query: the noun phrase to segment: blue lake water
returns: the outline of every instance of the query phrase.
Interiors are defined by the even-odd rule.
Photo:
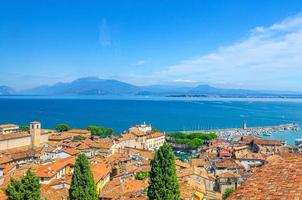
[[[241,127],[243,120],[247,121],[248,126],[263,126],[276,125],[294,122],[302,125],[302,100],[263,99],[259,100],[253,99],[180,99],[158,98],[127,98],[121,99],[93,97],[68,97],[64,98],[50,97],[6,97],[0,97],[0,124],[5,123],[16,123],[22,125],[28,124],[31,120],[37,120],[41,121],[44,128],[52,128],[59,123],[66,123],[76,128],[84,128],[90,125],[101,125],[114,128],[117,133],[127,129],[132,125],[145,122],[164,131],[175,130],[188,130],[207,129],[222,128]],[[267,138],[273,138],[287,140],[289,144],[293,144],[295,138],[302,138],[301,132],[291,133],[274,134]]]

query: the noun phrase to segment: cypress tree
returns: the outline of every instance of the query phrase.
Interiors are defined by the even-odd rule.
[[[87,157],[84,155],[80,154],[77,158],[73,175],[71,185],[69,191],[69,200],[97,200],[98,198],[97,192],[96,190],[96,186],[94,182],[93,175],[90,168]]]
[[[32,171],[28,170],[23,178],[19,181],[12,179],[11,179],[10,183],[6,189],[5,192],[8,198],[8,200],[41,200],[41,193],[39,179]]]
[[[150,200],[180,200],[180,195],[179,186],[176,173],[175,161],[175,157],[171,148],[166,142],[165,144],[158,149],[155,154],[154,158],[151,162],[150,181],[148,191],[148,196]]]

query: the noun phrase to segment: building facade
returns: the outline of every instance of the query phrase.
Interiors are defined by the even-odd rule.
[[[22,147],[27,146],[32,146],[33,148],[41,146],[44,143],[48,142],[48,132],[42,129],[41,128],[41,123],[35,121],[30,123],[30,131],[28,132],[24,131],[20,131],[18,127],[18,129],[11,129],[9,133],[7,130],[5,134],[1,133],[0,134],[0,150],[6,150],[14,148]]]

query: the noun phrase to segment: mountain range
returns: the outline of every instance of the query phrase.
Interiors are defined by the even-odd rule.
[[[14,89],[7,86],[0,86],[0,95],[7,95],[14,94],[16,91]]]
[[[262,91],[239,89],[228,89],[213,87],[208,85],[188,86],[157,85],[145,86],[138,86],[115,80],[107,80],[94,77],[88,77],[84,78],[80,78],[68,83],[62,83],[60,82],[53,85],[49,85],[41,86],[26,90],[18,91],[6,86],[0,86],[0,95],[71,95],[131,95],[154,96],[184,97],[207,97],[211,96],[224,97],[302,97],[302,93],[297,92],[277,91]]]

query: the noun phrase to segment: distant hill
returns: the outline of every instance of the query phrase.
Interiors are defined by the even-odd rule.
[[[88,77],[86,78],[81,78],[69,83],[59,83],[49,86],[42,86],[27,90],[21,91],[22,94],[43,95],[125,95],[134,94],[140,90],[137,86],[114,80],[105,80],[93,77]]]
[[[230,89],[218,88],[207,85],[200,85],[196,87],[187,92],[188,95],[199,95],[218,96],[224,96],[229,97],[227,96],[238,97],[267,97],[296,96],[301,96],[302,94],[302,93],[285,91],[276,91],[256,90],[234,89]]]
[[[239,89],[229,89],[213,87],[209,85],[187,86],[159,85],[142,86],[138,86],[115,80],[109,80],[101,79],[94,77],[87,77],[85,78],[81,78],[71,82],[67,83],[57,83],[53,85],[47,86],[41,86],[31,89],[18,92],[18,94],[29,95],[130,95],[153,96],[185,97],[287,97],[302,98],[302,93],[295,92],[279,91],[262,91]]]
[[[6,86],[0,86],[0,95],[10,95],[15,93],[15,90],[13,88]]]

